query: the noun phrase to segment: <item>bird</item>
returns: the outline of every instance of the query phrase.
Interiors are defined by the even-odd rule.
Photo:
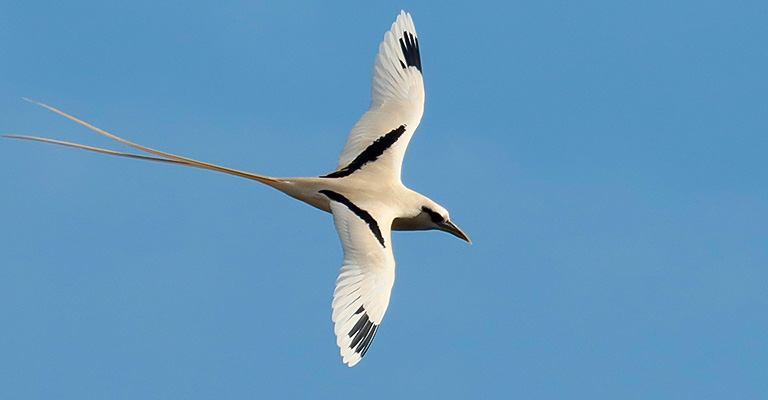
[[[121,152],[41,137],[21,135],[4,135],[10,138],[38,141],[111,155],[192,167],[225,173],[259,182],[323,211],[331,213],[343,250],[343,262],[335,284],[332,302],[332,321],[342,361],[350,367],[357,365],[367,352],[387,310],[395,278],[395,264],[391,236],[392,230],[437,230],[449,233],[469,243],[470,239],[450,218],[446,209],[428,197],[406,187],[401,180],[402,162],[408,145],[421,120],[424,109],[425,95],[419,41],[411,14],[401,10],[380,44],[374,63],[370,107],[352,129],[341,152],[336,169],[324,175],[308,177],[279,178],[241,171],[164,152],[134,143],[112,134],[51,106],[25,98],[29,102],[45,108],[100,134],[149,155]]]

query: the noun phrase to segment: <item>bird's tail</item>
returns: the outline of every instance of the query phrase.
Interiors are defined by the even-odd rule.
[[[154,157],[120,152],[73,143],[50,139],[30,136],[18,135],[4,135],[4,137],[36,141],[70,147],[92,151],[100,153],[130,158],[160,162],[188,166],[225,173],[257,181],[272,187],[276,187],[280,185],[281,181],[275,178],[251,173],[223,167],[160,151],[130,142],[94,126],[86,122],[48,105],[24,98],[25,100],[54,112],[109,138],[126,145],[156,156]]]

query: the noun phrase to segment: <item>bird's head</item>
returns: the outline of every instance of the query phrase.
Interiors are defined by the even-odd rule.
[[[423,219],[428,219],[429,229],[435,229],[447,232],[457,237],[466,241],[471,244],[471,241],[467,235],[456,225],[451,221],[447,209],[432,201],[429,202],[421,206],[421,217],[427,217]]]

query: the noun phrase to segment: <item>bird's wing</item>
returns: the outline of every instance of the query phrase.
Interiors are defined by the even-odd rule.
[[[419,44],[415,28],[410,14],[402,11],[385,35],[376,58],[372,83],[372,92],[370,108],[352,129],[340,156],[337,171],[325,176],[330,178],[347,176],[359,170],[374,174],[378,177],[399,178],[403,159],[408,144],[422,117],[425,99]]]
[[[324,190],[323,193],[330,198],[334,222],[341,241],[344,252],[343,264],[337,279],[332,303],[334,328],[343,361],[351,367],[357,364],[366,353],[375,335],[387,309],[395,274],[395,263],[391,245],[391,217],[367,211],[336,192]]]

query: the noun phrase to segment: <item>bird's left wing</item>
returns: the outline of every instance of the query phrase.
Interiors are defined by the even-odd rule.
[[[408,144],[422,117],[424,106],[424,86],[421,69],[421,60],[419,43],[414,24],[410,14],[401,11],[380,45],[373,72],[371,102],[370,107],[353,128],[341,153],[336,171],[324,176],[328,178],[338,178],[357,173],[372,174],[379,178],[399,179],[403,158]]]
[[[388,306],[395,275],[395,263],[390,241],[392,217],[378,214],[352,202],[341,194],[324,189],[321,193],[329,197],[334,220],[344,251],[343,264],[337,280],[332,304],[334,328],[343,361],[351,367],[357,364],[366,353],[383,318]]]

